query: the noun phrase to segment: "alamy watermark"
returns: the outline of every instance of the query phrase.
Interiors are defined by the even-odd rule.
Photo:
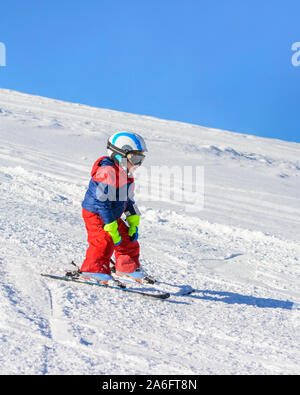
[[[148,168],[143,167],[138,170],[137,178],[136,191],[140,196],[142,200],[167,202],[165,203],[178,204],[185,208],[185,212],[197,212],[204,209],[204,166],[157,166],[153,165]]]
[[[6,47],[4,43],[0,42],[0,66],[5,67],[6,65]]]
[[[291,49],[295,52],[292,57],[291,62],[292,60],[292,65],[295,67],[299,67],[300,65],[300,42],[294,42]]]
[[[117,201],[115,200],[125,201],[134,194],[137,195],[139,202],[162,202],[179,205],[187,212],[193,213],[198,212],[204,209],[204,166],[151,166],[149,167],[139,167],[135,175],[136,181],[134,191],[127,186],[127,178],[125,178],[123,173],[116,174],[113,170],[107,174],[107,182],[100,182],[96,190],[97,199],[103,202],[108,201]],[[122,167],[127,167],[123,160]],[[118,189],[115,188],[118,184]],[[95,179],[97,181],[97,174]]]

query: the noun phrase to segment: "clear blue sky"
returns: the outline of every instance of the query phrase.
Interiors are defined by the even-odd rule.
[[[5,43],[7,54],[7,67],[0,67],[0,87],[105,108],[187,122],[245,133],[300,142],[300,68],[292,65],[292,44],[300,41],[300,0],[77,0],[7,0],[0,3],[0,42]]]

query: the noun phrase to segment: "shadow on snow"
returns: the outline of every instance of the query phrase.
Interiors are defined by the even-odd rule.
[[[229,304],[235,304],[246,305],[261,308],[268,308],[283,309],[292,310],[299,305],[293,303],[289,301],[284,301],[270,298],[252,297],[254,296],[243,295],[238,293],[218,291],[206,290],[195,290],[189,297],[194,299],[198,299],[224,303]]]

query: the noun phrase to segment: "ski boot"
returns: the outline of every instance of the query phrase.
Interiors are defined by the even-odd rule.
[[[143,284],[155,284],[156,280],[147,274],[143,269],[139,268],[134,271],[135,272],[127,273],[121,272],[116,270],[112,273],[115,279],[116,278],[120,278],[125,280],[126,281],[127,280]]]
[[[123,284],[117,279],[116,279],[109,274],[100,273],[82,272],[81,271],[80,276],[80,277],[86,280],[94,281],[103,285],[107,285],[116,287],[125,288],[127,287]]]
[[[71,263],[78,268],[76,269],[78,270],[70,271],[66,272],[66,277],[68,277],[74,280],[82,279],[92,281],[105,285],[113,286],[122,288],[126,288],[127,287],[123,284],[117,279],[108,274],[100,273],[85,272],[81,272],[77,266],[74,262]]]

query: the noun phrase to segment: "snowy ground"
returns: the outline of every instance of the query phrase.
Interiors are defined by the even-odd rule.
[[[300,374],[300,366],[300,144],[265,139],[181,123],[99,109],[32,96],[0,89],[0,191],[1,195],[0,244],[0,374]],[[143,214],[140,232],[143,265],[147,270],[161,279],[173,294],[169,300],[162,302],[149,300],[115,291],[53,281],[40,277],[41,272],[63,272],[73,258],[81,264],[87,246],[85,229],[81,217],[81,204],[89,179],[91,165],[105,150],[105,141],[112,132],[129,129],[143,133],[150,148],[144,168],[156,165],[204,167],[204,210],[186,210],[185,204],[166,199],[155,201],[138,189],[136,199]],[[175,296],[183,285],[192,285],[197,291],[189,297]],[[152,180],[151,191],[156,191],[160,184]],[[136,181],[142,185],[146,180],[139,174]]]

